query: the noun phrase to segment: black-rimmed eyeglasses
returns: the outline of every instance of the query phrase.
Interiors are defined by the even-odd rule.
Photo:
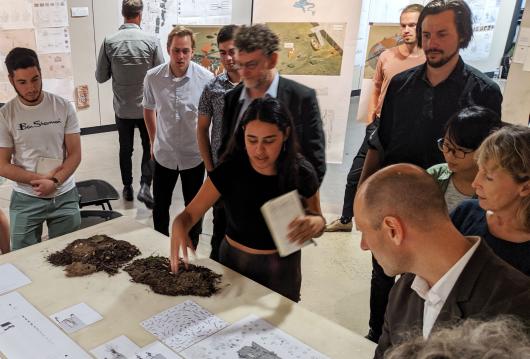
[[[464,159],[467,154],[474,152],[474,150],[467,150],[459,149],[449,145],[445,140],[444,138],[441,138],[437,140],[438,149],[444,153],[448,153],[451,152],[455,158],[462,159]]]

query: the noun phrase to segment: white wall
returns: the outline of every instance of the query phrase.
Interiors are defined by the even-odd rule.
[[[112,102],[113,95],[110,80],[103,84],[98,84],[94,77],[97,59],[102,42],[105,36],[116,31],[120,25],[120,8],[118,0],[67,0],[69,13],[72,6],[89,8],[89,16],[81,18],[70,18],[70,31],[72,46],[72,57],[75,86],[88,83],[90,96],[90,105],[88,109],[77,111],[80,122],[82,128],[113,124],[115,123]],[[250,24],[251,0],[233,0],[232,22],[239,24]]]
[[[528,125],[530,114],[530,71],[523,71],[523,64],[512,63],[509,72],[504,94],[502,113],[502,117],[504,121],[517,124]],[[521,27],[530,27],[530,9],[526,8],[525,9],[521,23]]]

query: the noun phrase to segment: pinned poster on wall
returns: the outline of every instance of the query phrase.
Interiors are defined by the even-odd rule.
[[[70,101],[74,101],[74,85],[71,56],[70,38],[68,24],[67,0],[2,0],[2,7],[0,11],[0,58],[0,102],[7,102],[15,96],[15,92],[8,81],[6,68],[4,64],[5,56],[15,47],[22,47],[29,48],[37,52],[42,70],[43,84],[44,89],[64,97]]]
[[[278,67],[281,75],[315,89],[319,103],[326,137],[326,160],[331,163],[341,163],[342,161],[349,108],[355,57],[355,49],[361,9],[361,1],[335,0],[332,7],[327,0],[254,0],[253,13],[253,23],[266,23],[279,35],[281,43],[280,63]]]

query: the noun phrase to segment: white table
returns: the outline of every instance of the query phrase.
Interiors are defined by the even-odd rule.
[[[222,290],[211,298],[193,297],[173,297],[156,294],[145,285],[131,282],[128,274],[122,271],[111,277],[102,271],[83,277],[67,278],[62,268],[53,266],[44,260],[48,254],[61,249],[75,239],[88,237],[97,234],[106,234],[116,239],[126,240],[138,247],[142,253],[141,257],[152,255],[169,256],[169,239],[155,231],[129,218],[122,217],[29,247],[0,256],[0,264],[12,263],[31,279],[32,283],[17,290],[44,315],[48,316],[73,305],[84,302],[101,314],[104,319],[72,334],[71,338],[88,351],[120,335],[125,335],[142,348],[157,339],[140,326],[141,322],[162,311],[186,300],[192,300],[226,321],[233,323],[251,314],[255,314],[331,358],[372,358],[376,346],[361,336],[308,310],[210,259],[199,259],[193,263],[205,266],[222,275]]]

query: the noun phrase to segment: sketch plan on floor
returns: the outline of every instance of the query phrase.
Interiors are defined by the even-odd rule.
[[[323,359],[327,357],[255,315],[251,315],[181,352],[180,355],[187,359],[198,358],[204,359],[227,358],[238,358],[291,359]],[[263,356],[251,356],[255,354],[263,354]]]
[[[307,75],[330,76],[339,76],[341,71],[346,23],[287,22],[268,22],[267,24],[271,30],[275,32],[280,38],[280,54],[277,68],[282,75]]]
[[[229,324],[192,301],[188,300],[164,311],[141,323],[144,328],[176,352],[180,351],[215,333],[229,325]]]
[[[28,29],[33,28],[32,15],[32,0],[2,0],[0,10],[0,30],[9,29]]]
[[[80,347],[16,291],[5,295],[0,296],[0,352],[8,358],[35,358],[58,359],[90,359],[91,357]]]

